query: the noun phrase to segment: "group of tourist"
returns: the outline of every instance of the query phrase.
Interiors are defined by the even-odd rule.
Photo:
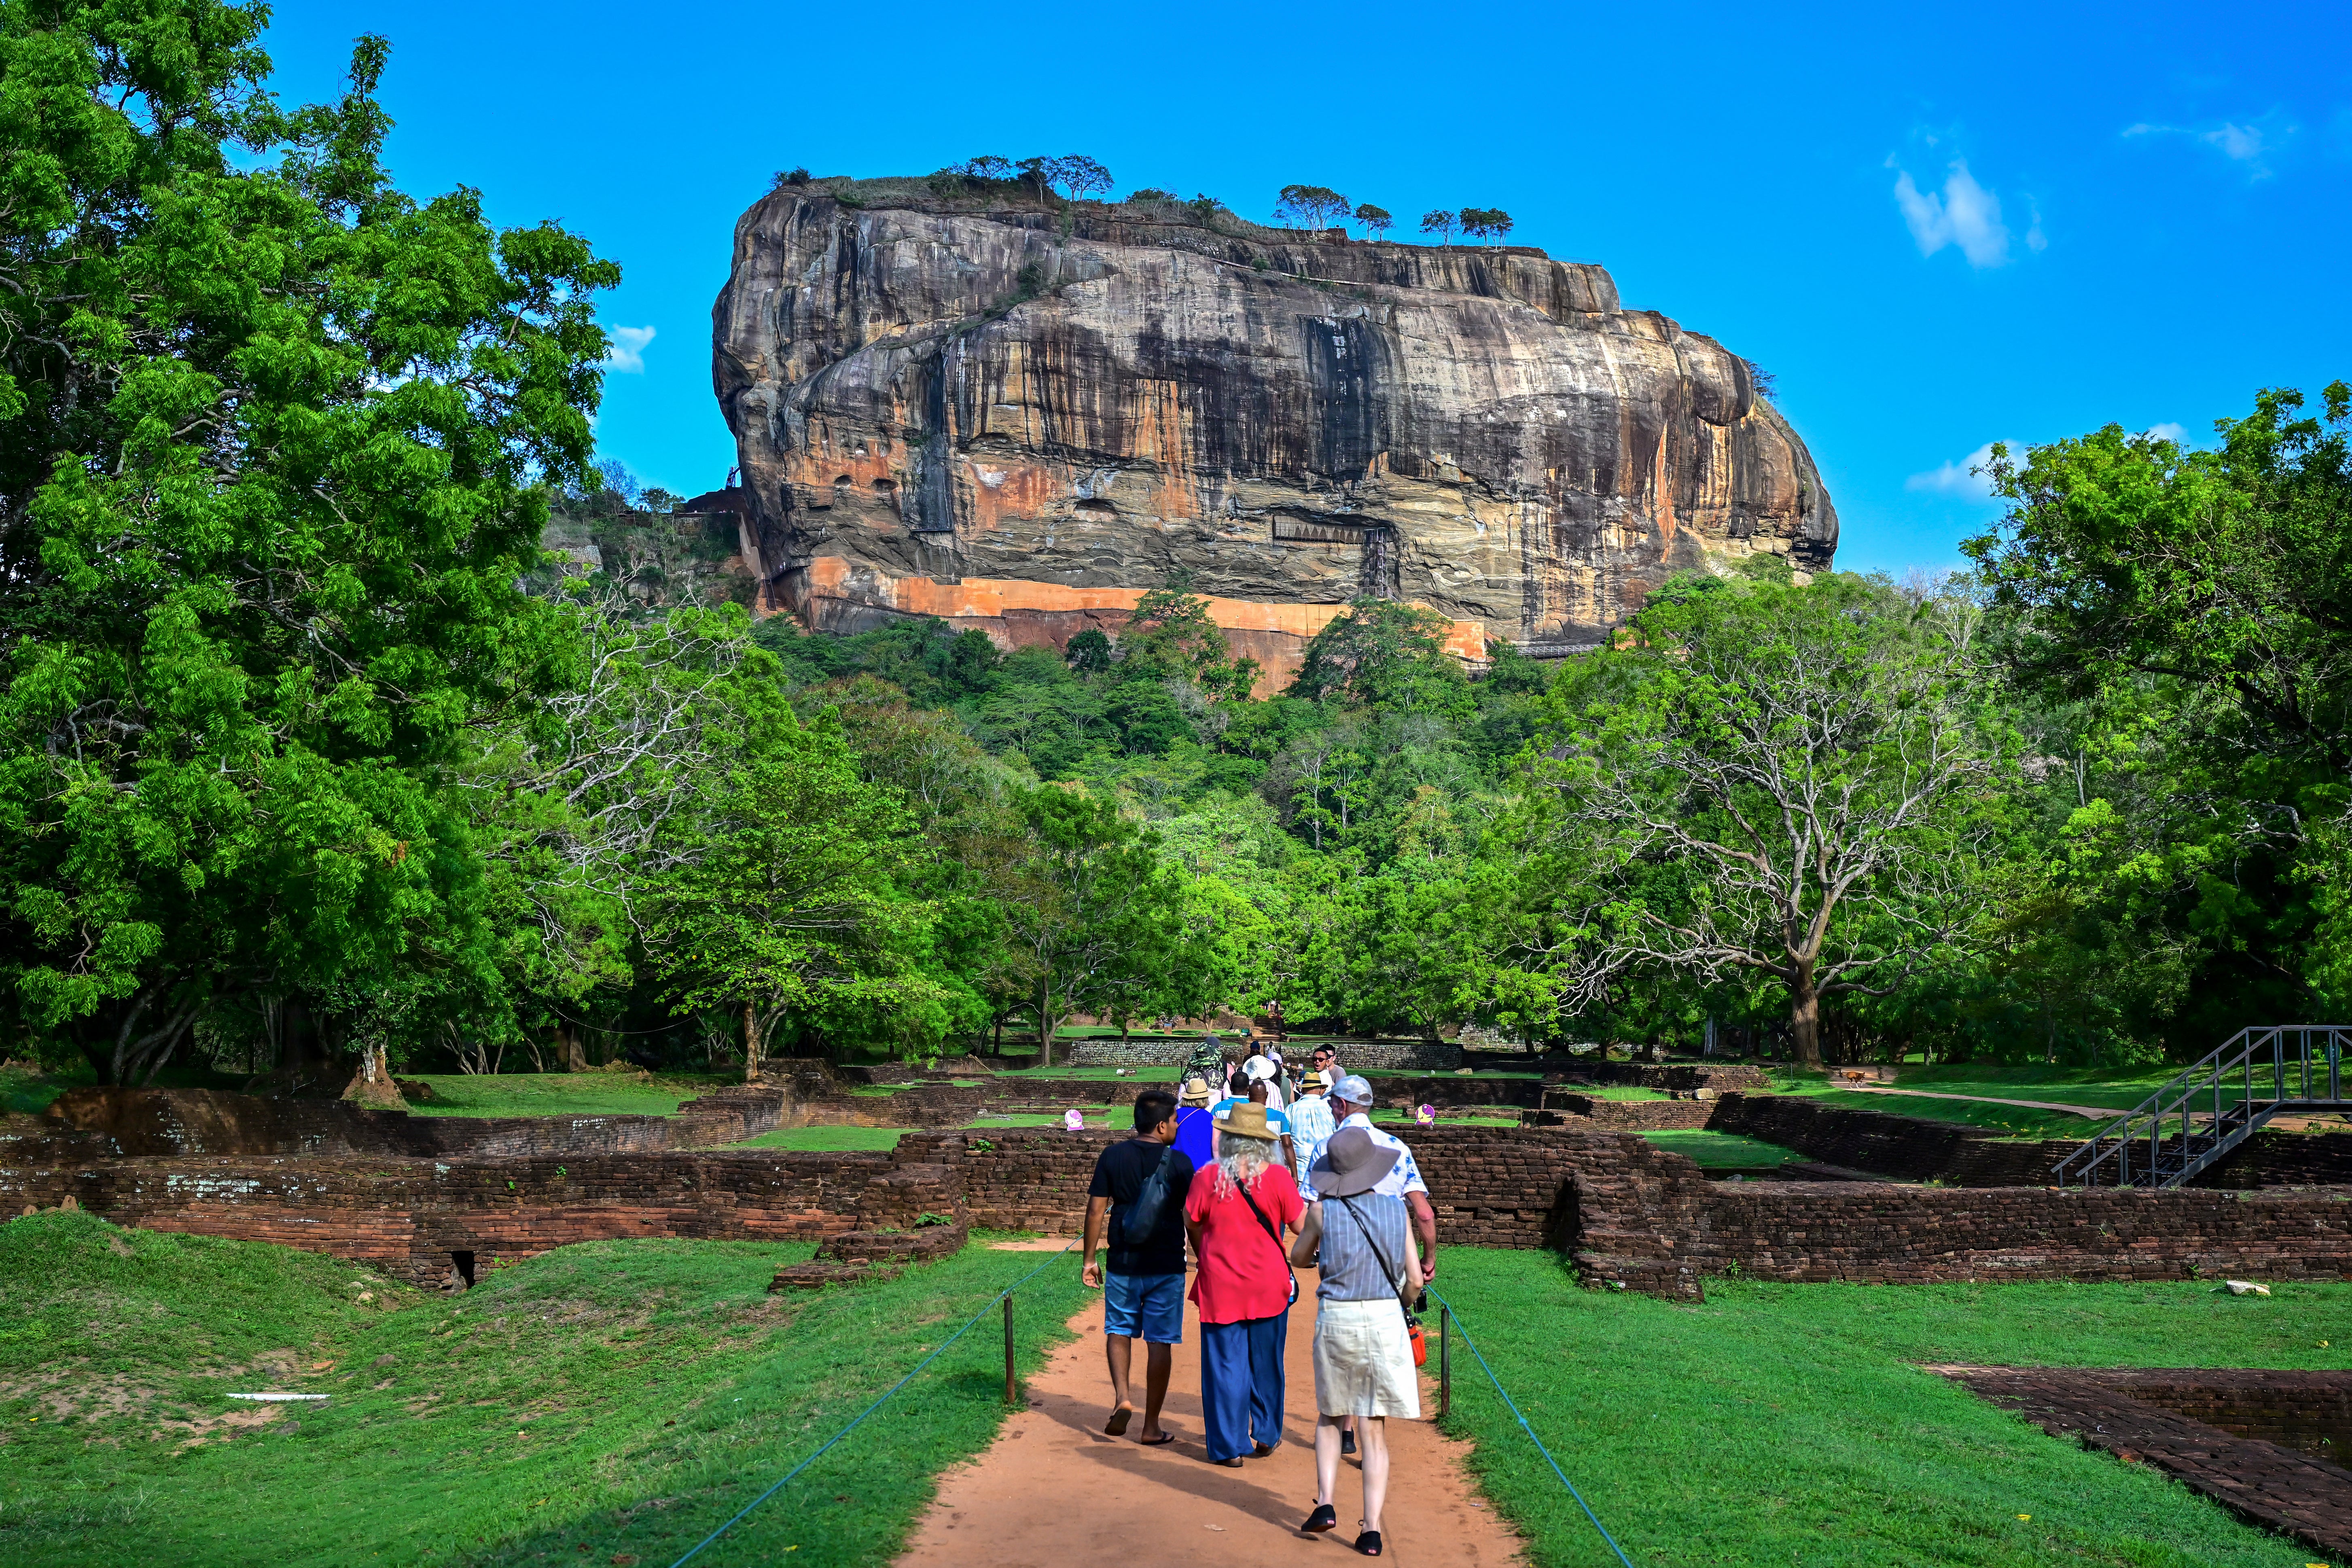
[[[1373,1093],[1364,1078],[1342,1072],[1332,1047],[1321,1046],[1296,1078],[1259,1052],[1213,1079],[1198,1054],[1184,1065],[1181,1092],[1149,1089],[1135,1099],[1133,1137],[1105,1151],[1097,1163],[1085,1218],[1083,1276],[1106,1292],[1106,1351],[1114,1402],[1105,1431],[1123,1436],[1137,1415],[1131,1373],[1134,1341],[1147,1346],[1139,1442],[1159,1447],[1174,1440],[1160,1420],[1175,1346],[1182,1341],[1187,1245],[1195,1269],[1190,1293],[1202,1331],[1202,1404],[1209,1459],[1233,1468],[1271,1454],[1283,1439],[1286,1333],[1300,1268],[1317,1269],[1313,1360],[1318,1498],[1301,1530],[1319,1533],[1339,1528],[1335,1497],[1343,1458],[1356,1455],[1362,1469],[1362,1516],[1356,1551],[1381,1555],[1381,1510],[1390,1475],[1384,1420],[1421,1415],[1411,1314],[1435,1270],[1436,1216],[1409,1147],[1370,1122]]]

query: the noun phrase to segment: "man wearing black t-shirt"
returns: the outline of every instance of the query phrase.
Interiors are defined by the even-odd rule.
[[[1095,1167],[1086,1212],[1082,1274],[1086,1284],[1106,1289],[1106,1351],[1115,1405],[1105,1430],[1112,1436],[1123,1435],[1134,1413],[1129,1381],[1133,1341],[1139,1336],[1147,1342],[1146,1399],[1140,1441],[1147,1446],[1163,1446],[1173,1438],[1160,1426],[1160,1415],[1171,1373],[1173,1346],[1181,1342],[1185,1274],[1183,1205],[1194,1167],[1188,1157],[1171,1147],[1177,1134],[1176,1098],[1162,1089],[1139,1093],[1134,1106],[1135,1136],[1103,1152]],[[1148,1236],[1129,1234],[1129,1213],[1163,1162],[1166,1165],[1165,1194]],[[1096,1254],[1105,1240],[1107,1218],[1108,1238],[1108,1278]]]

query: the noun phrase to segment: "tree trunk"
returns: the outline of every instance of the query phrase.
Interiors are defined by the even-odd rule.
[[[747,998],[743,1005],[743,1016],[745,1038],[745,1081],[750,1084],[761,1080],[760,1044],[755,1010],[752,1002]]]
[[[1038,1027],[1040,1046],[1040,1067],[1049,1068],[1053,1065],[1052,1046],[1056,1022],[1051,1005],[1051,987],[1044,984],[1041,988],[1038,1007]]]
[[[568,1021],[559,1021],[556,1026],[558,1054],[563,1071],[574,1073],[586,1072],[589,1068],[581,1041],[576,1031]]]
[[[1813,984],[1811,965],[1801,969],[1790,984],[1790,1041],[1792,1053],[1801,1066],[1808,1070],[1820,1070],[1822,1065],[1820,1045],[1820,996]]]

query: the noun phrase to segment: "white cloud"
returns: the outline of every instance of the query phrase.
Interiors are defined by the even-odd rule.
[[[1899,170],[1893,194],[1922,256],[1932,256],[1949,245],[1957,245],[1972,267],[1980,268],[2001,266],[2009,260],[2009,232],[2002,220],[2000,197],[1973,178],[1963,159],[1951,163],[1941,195],[1919,190],[1907,172]],[[2038,220],[2027,241],[2033,249],[2042,248]]]
[[[2279,152],[2298,128],[2284,121],[2276,110],[2255,122],[2224,121],[2213,127],[2178,126],[2147,122],[2134,123],[2123,132],[2124,137],[2181,136],[2215,149],[2231,161],[2244,166],[2252,179],[2264,179],[2272,174],[2266,155]]]
[[[656,329],[651,325],[639,327],[615,326],[607,330],[611,341],[605,363],[611,370],[631,374],[642,374],[645,370],[644,353],[656,335]]]
[[[1987,476],[1978,471],[1990,463],[1993,443],[1989,442],[1958,461],[1947,461],[1933,469],[1911,475],[1906,480],[1906,490],[1928,492],[1955,498],[1980,500],[1990,499],[1992,494]],[[2012,455],[2023,452],[2023,444],[2012,439],[2005,443]]]
[[[2185,441],[2187,432],[2184,426],[2175,422],[2163,422],[2153,426],[2141,433],[2144,437],[2178,443]]]

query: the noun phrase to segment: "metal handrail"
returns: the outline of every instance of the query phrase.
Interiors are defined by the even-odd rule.
[[[2343,1054],[2352,1026],[2337,1025],[2251,1026],[2166,1083],[2139,1106],[2117,1118],[2053,1169],[2059,1185],[2175,1186],[2210,1165],[2283,1110],[2297,1106],[2338,1107],[2344,1104]],[[2257,1090],[2258,1068],[2267,1092]],[[2177,1121],[2177,1131],[2167,1133],[2167,1124]],[[2111,1178],[2100,1180],[2112,1163]]]

